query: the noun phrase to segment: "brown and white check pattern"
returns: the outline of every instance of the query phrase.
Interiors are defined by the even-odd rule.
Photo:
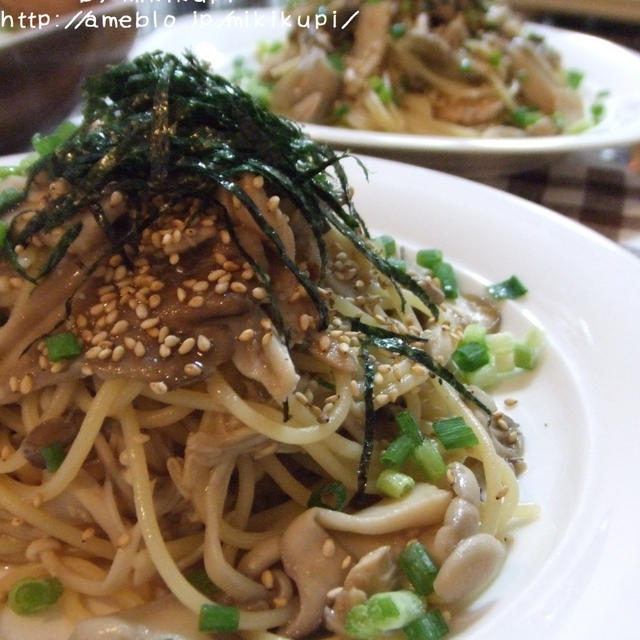
[[[509,176],[480,180],[487,184],[534,202],[577,220],[617,242],[640,257],[640,175],[629,170],[623,155],[611,153],[611,160],[605,153],[570,157],[549,167],[527,171]]]

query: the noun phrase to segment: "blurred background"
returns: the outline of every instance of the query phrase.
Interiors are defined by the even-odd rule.
[[[274,6],[277,1],[225,0],[105,0],[0,0],[0,155],[26,150],[34,132],[47,132],[72,112],[79,102],[82,82],[86,76],[98,72],[107,65],[125,59],[136,39],[145,38],[153,29],[163,29],[173,19],[192,12],[234,8]],[[512,4],[530,19],[604,37],[640,51],[640,0],[511,0]],[[104,26],[100,17],[107,14],[118,19],[118,27]],[[92,20],[73,19],[79,12],[92,14]]]

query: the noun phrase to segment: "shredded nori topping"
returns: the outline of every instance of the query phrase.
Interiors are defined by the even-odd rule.
[[[316,238],[324,272],[327,263],[323,236],[332,226],[348,237],[357,249],[394,283],[414,291],[437,317],[438,310],[417,283],[379,256],[366,240],[368,233],[353,204],[340,158],[328,147],[312,142],[294,122],[274,115],[247,94],[210,70],[190,53],[181,58],[155,51],[114,67],[86,82],[83,125],[54,151],[38,160],[30,169],[25,195],[35,176],[44,169],[51,178],[64,177],[71,185],[70,192],[49,202],[21,227],[14,218],[8,230],[4,252],[18,273],[35,283],[54,269],[82,228],[77,215],[88,208],[109,242],[108,253],[120,253],[127,261],[143,230],[184,199],[193,195],[212,202],[221,188],[236,196],[245,206],[309,296],[318,311],[320,329],[326,327],[329,312],[316,284],[286,254],[280,237],[236,180],[247,172],[262,176],[271,190],[295,203]],[[14,249],[39,232],[49,232],[57,227],[64,232],[39,274],[29,274],[20,266]],[[110,223],[100,202],[116,190],[128,198],[130,215],[126,225]],[[239,245],[270,293],[268,276]],[[162,205],[155,205],[155,196],[162,196]]]

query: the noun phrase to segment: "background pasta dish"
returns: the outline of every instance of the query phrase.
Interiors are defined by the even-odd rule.
[[[52,139],[37,140],[40,156],[29,161],[26,189],[2,194],[6,225],[0,276],[0,303],[7,317],[0,330],[0,556],[6,565],[0,586],[15,614],[34,616],[55,606],[75,629],[70,637],[80,640],[116,626],[125,637],[142,637],[148,631],[193,637],[202,632],[238,632],[254,639],[270,630],[294,639],[319,632],[368,639],[402,628],[409,637],[444,637],[455,614],[499,571],[506,553],[505,537],[514,518],[531,517],[531,509],[518,503],[516,473],[523,467],[521,432],[480,387],[534,364],[539,345],[534,336],[520,341],[498,330],[500,315],[491,304],[458,292],[454,272],[438,250],[423,251],[412,267],[388,238],[372,240],[356,209],[338,158],[188,56],[185,60],[157,53],[145,55],[89,81],[83,125],[61,128]],[[492,288],[493,297],[510,297],[526,291],[515,277]]]
[[[259,54],[262,64],[263,93],[274,111],[305,122],[328,124],[369,130],[455,136],[491,136],[552,135],[582,131],[593,122],[586,116],[578,89],[583,75],[578,71],[564,69],[559,55],[538,35],[525,29],[517,16],[504,4],[478,0],[421,2],[336,0],[328,3],[316,2],[294,3],[292,13],[294,26],[285,42],[263,47]]]

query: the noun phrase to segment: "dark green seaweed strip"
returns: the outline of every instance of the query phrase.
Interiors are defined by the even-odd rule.
[[[449,384],[465,398],[476,405],[490,416],[494,413],[456,378],[453,373],[436,362],[429,354],[422,350],[411,346],[407,342],[410,336],[402,336],[386,330],[363,323],[356,319],[350,319],[352,329],[363,333],[366,337],[368,344],[384,350],[402,355],[424,366],[435,375]]]
[[[364,495],[368,479],[368,474],[370,462],[373,452],[375,437],[375,415],[373,397],[374,385],[375,367],[374,362],[366,346],[362,345],[361,352],[364,368],[364,387],[365,419],[363,443],[362,451],[357,472],[357,480],[358,484],[357,495]]]

